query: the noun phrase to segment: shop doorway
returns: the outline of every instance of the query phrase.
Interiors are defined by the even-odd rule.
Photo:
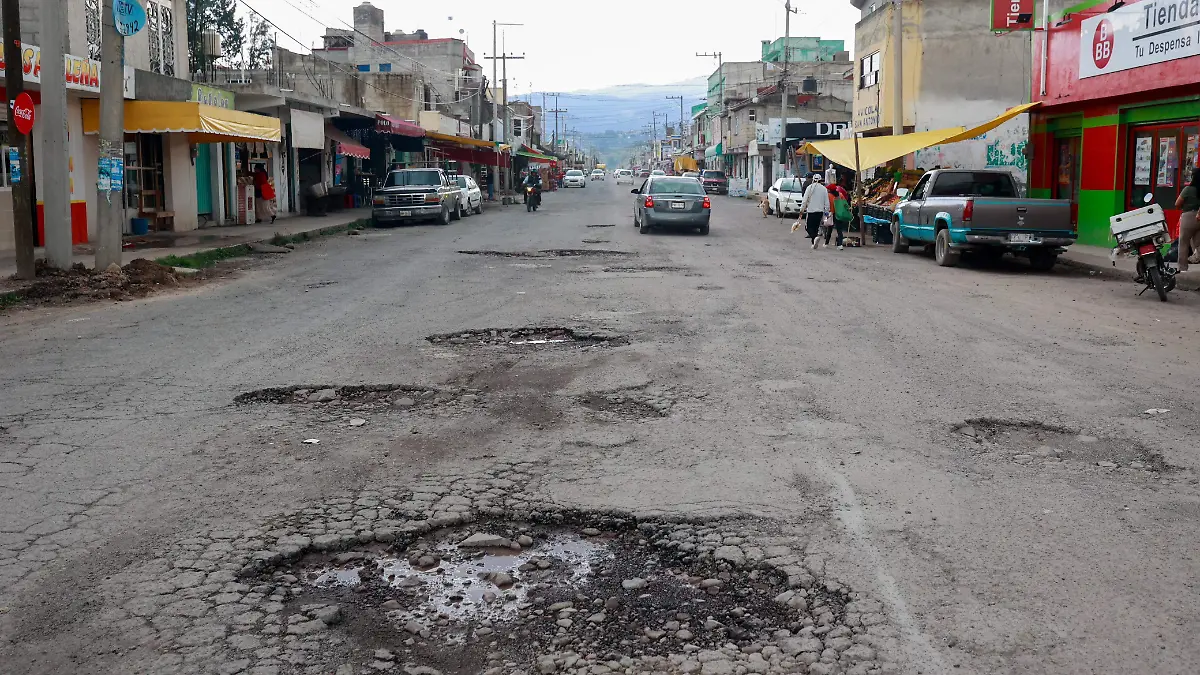
[[[211,163],[210,146],[206,144],[199,144],[197,148],[195,166],[197,182],[197,215],[206,216],[205,221],[211,222],[213,209],[212,204]]]
[[[132,134],[126,136],[124,152],[125,156],[125,194],[127,207],[135,211],[137,216],[149,220],[149,230],[156,231],[171,230],[173,226],[173,213],[166,210],[165,200],[162,137],[156,134]]]
[[[1192,169],[1200,166],[1200,122],[1191,122],[1135,127],[1130,135],[1129,162],[1130,169],[1127,181],[1127,210],[1144,207],[1144,196],[1152,193],[1155,201],[1163,208],[1169,227],[1170,237],[1177,238],[1180,212],[1173,207],[1179,193],[1189,177]]]
[[[1081,137],[1057,138],[1056,161],[1056,177],[1054,195],[1055,199],[1067,200],[1071,202],[1071,218],[1073,226],[1078,224],[1078,215],[1081,178]]]

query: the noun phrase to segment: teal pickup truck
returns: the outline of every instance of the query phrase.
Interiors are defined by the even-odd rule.
[[[1032,199],[1020,198],[1015,180],[1009,172],[997,170],[936,170],[926,173],[912,190],[895,206],[892,216],[892,251],[899,253],[907,252],[910,246],[922,244],[933,248],[937,264],[946,267],[956,265],[964,252],[997,260],[1006,253],[1028,258],[1033,269],[1048,270],[1055,266],[1059,254],[1076,241],[1077,233],[1069,200]]]

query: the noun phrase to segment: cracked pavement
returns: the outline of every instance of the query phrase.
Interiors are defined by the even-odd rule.
[[[637,234],[624,189],[595,186],[549,194],[539,213],[497,208],[447,227],[422,226],[327,238],[226,281],[135,301],[11,311],[0,321],[0,671],[20,673],[692,672],[907,673],[1184,673],[1200,671],[1197,533],[1200,400],[1180,365],[1200,360],[1200,294],[1177,292],[1167,305],[1137,297],[1133,283],[1097,280],[1077,269],[1034,274],[1019,262],[941,270],[922,254],[894,255],[881,248],[812,251],[745,200],[715,199],[712,235]],[[378,617],[354,595],[317,601],[290,570],[324,555],[399,555],[421,537],[492,527],[530,533],[559,517],[569,531],[593,527],[620,540],[643,527],[693,532],[676,539],[648,536],[615,560],[652,557],[682,576],[681,594],[711,580],[749,594],[738,619],[677,619],[657,593],[625,596],[598,577],[584,590],[589,620],[557,627],[532,599],[508,625],[476,626],[462,651]],[[640,620],[636,633],[606,642],[607,613]],[[522,327],[563,327],[600,341],[567,343]],[[827,612],[813,610],[813,597],[845,593]],[[469,255],[460,251],[541,252],[531,256]],[[783,607],[748,602],[771,589]],[[776,621],[770,633],[753,634],[751,620]],[[277,393],[251,400],[234,398],[261,389]],[[363,396],[355,385],[388,385]]]

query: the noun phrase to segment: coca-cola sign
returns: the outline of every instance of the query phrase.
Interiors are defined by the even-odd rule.
[[[32,98],[28,93],[22,91],[11,104],[12,119],[16,128],[22,135],[29,135],[33,128],[35,119],[34,104]]]

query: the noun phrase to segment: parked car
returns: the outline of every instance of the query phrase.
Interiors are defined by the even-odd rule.
[[[465,204],[461,199],[460,187],[442,169],[419,169],[404,169],[392,171],[387,175],[383,185],[375,191],[372,203],[372,221],[376,225],[432,220],[444,225],[463,216]]]
[[[1066,200],[1034,199],[1020,198],[1015,180],[1009,172],[997,170],[936,170],[927,172],[895,208],[892,217],[893,252],[906,252],[912,243],[933,245],[935,258],[939,266],[954,266],[965,251],[997,259],[1009,252],[1027,258],[1036,270],[1049,270],[1054,266],[1060,253],[1077,240],[1077,228],[1072,221],[1070,202]]]
[[[633,175],[632,171],[625,169],[618,169],[615,173],[615,180],[618,185],[624,183],[633,184]]]
[[[777,179],[768,190],[768,209],[782,218],[786,215],[798,214],[803,201],[803,180],[793,177]]]
[[[727,177],[724,171],[714,170],[704,170],[701,174],[701,181],[706,193],[728,194],[729,182]]]
[[[659,176],[650,176],[641,187],[631,191],[635,197],[634,208],[634,223],[642,234],[647,234],[654,228],[694,229],[704,236],[710,232],[711,203],[700,182],[690,178]]]
[[[460,189],[460,198],[466,209],[466,213],[482,214],[482,193],[480,187],[471,176],[457,175],[455,180]]]
[[[643,169],[639,172],[638,176],[641,178],[647,178],[651,175],[651,171],[647,169]]]
[[[651,171],[651,176],[665,176],[666,172],[662,170],[656,170],[658,169]]]
[[[571,169],[566,172],[563,181],[563,187],[581,187],[586,188],[587,184],[587,178],[581,170],[575,169]]]
[[[605,174],[604,170],[600,169],[593,169],[590,175],[590,180],[596,180],[605,181]]]

